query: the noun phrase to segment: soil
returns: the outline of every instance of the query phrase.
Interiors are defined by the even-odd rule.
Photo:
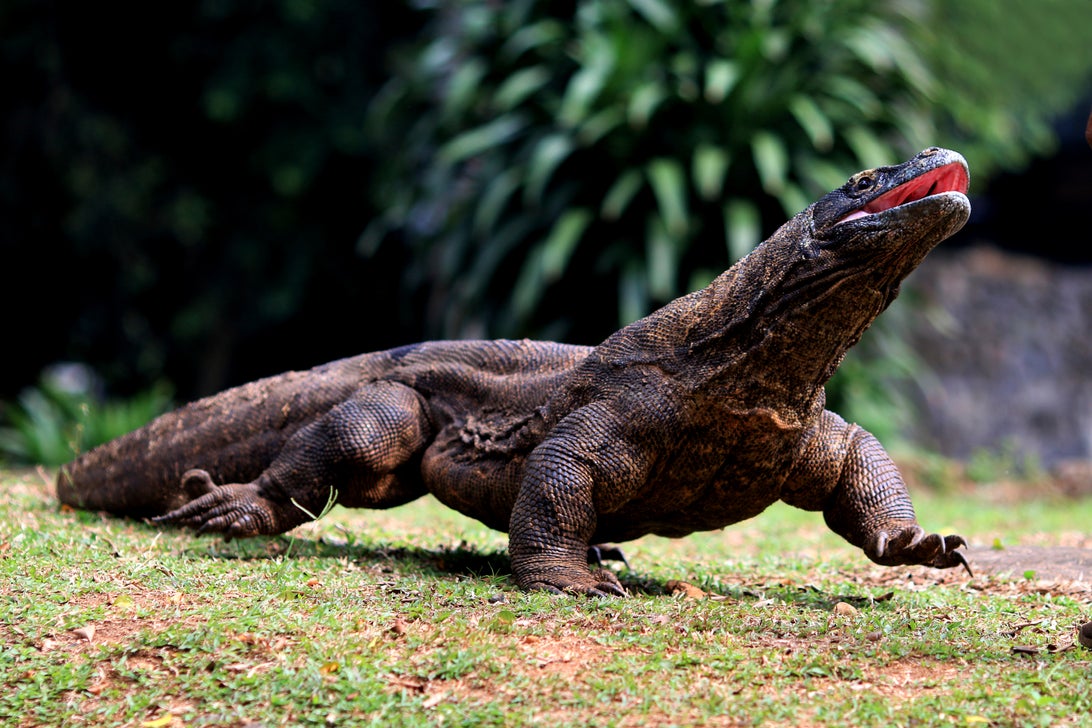
[[[999,549],[978,547],[967,550],[967,556],[976,574],[1027,578],[1042,581],[1065,581],[1092,584],[1092,549],[1075,547],[1012,546]]]

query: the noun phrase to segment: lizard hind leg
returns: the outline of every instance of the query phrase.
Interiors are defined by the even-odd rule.
[[[229,538],[256,535],[263,532],[257,523],[270,521],[269,515],[262,515],[263,508],[256,506],[255,494],[248,494],[252,484],[217,484],[207,470],[195,468],[184,472],[180,478],[178,491],[167,512],[148,519],[151,524],[168,524],[192,527],[202,532],[207,530],[222,532]]]
[[[205,485],[212,486],[210,491],[163,515],[149,519],[152,524],[171,524],[191,527],[200,532],[219,532],[230,538],[282,533],[306,519],[297,519],[290,525],[286,527],[276,505],[263,495],[259,482],[226,484],[216,487],[206,471],[188,471],[183,478],[186,487]]]
[[[419,477],[400,477],[400,469],[418,457],[431,431],[420,396],[407,386],[379,381],[360,388],[355,394],[291,436],[266,470],[251,482],[216,484],[204,470],[188,470],[183,477],[183,490],[198,497],[151,521],[155,523],[170,523],[233,537],[242,537],[283,533],[319,514],[336,491],[338,504],[382,508],[407,502],[425,493]]]
[[[344,506],[382,509],[401,505],[426,494],[419,466],[422,454],[433,433],[426,406],[420,395],[410,387],[393,382],[377,381],[363,388],[340,408],[331,423],[338,449],[345,461],[337,502]]]

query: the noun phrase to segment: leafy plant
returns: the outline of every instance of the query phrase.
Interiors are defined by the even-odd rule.
[[[537,3],[436,3],[431,35],[404,60],[372,110],[376,130],[397,134],[404,154],[391,160],[380,192],[386,214],[372,225],[363,242],[366,253],[393,231],[416,251],[408,275],[409,285],[429,287],[438,335],[463,336],[485,331],[509,336],[551,326],[538,310],[564,311],[567,327],[599,335],[708,280],[755,245],[772,228],[861,167],[889,162],[923,145],[921,130],[929,127],[926,99],[933,81],[913,47],[896,33],[891,4],[850,1],[817,4],[800,1],[676,3],[611,1],[577,3],[572,14]],[[590,285],[615,289],[616,305],[600,313],[584,310]]]
[[[4,404],[0,412],[0,458],[14,464],[60,465],[69,461],[75,455],[139,427],[171,407],[171,389],[161,383],[129,399],[105,400],[90,379],[78,372],[76,376],[65,376],[73,370],[52,370],[43,376],[38,386],[25,389],[19,396],[17,402]]]
[[[1013,92],[994,69],[1020,63],[997,57],[1008,50],[990,45],[995,26],[1020,47],[1054,41],[1017,39],[1025,30],[991,5],[976,0],[958,12],[945,3],[780,0],[738,1],[599,0],[565,4],[435,0],[421,3],[430,18],[422,41],[406,49],[371,109],[372,132],[397,153],[385,157],[375,195],[383,215],[369,227],[360,246],[369,255],[386,240],[401,240],[412,252],[405,284],[427,297],[431,334],[456,337],[487,335],[563,335],[592,342],[681,293],[703,285],[783,221],[861,168],[898,161],[928,145],[978,138],[982,128],[1005,129],[1010,136],[991,134],[991,146],[975,145],[975,166],[1023,160],[1024,129],[1038,150],[1045,150],[1049,109],[1072,100],[1092,65],[1065,16],[1077,8],[1072,2],[1052,2],[1053,14],[1035,11],[1036,27],[1061,26],[1071,60],[1061,62],[1069,88],[1037,72],[1026,88],[1048,104],[1032,108],[1010,103]]]
[[[1050,147],[1049,115],[1073,102],[1092,69],[1073,0],[1051,0],[1049,12],[1030,8],[1011,15],[986,0],[952,3],[845,0],[823,3],[794,0],[671,2],[667,0],[602,0],[563,4],[434,0],[420,3],[429,19],[418,44],[406,47],[370,110],[373,137],[398,153],[383,157],[374,194],[380,215],[361,238],[361,253],[372,256],[382,245],[401,244],[409,250],[404,286],[426,301],[427,335],[448,337],[533,336],[591,343],[686,291],[703,286],[791,215],[859,169],[898,161],[933,143],[967,149],[977,181],[1000,165],[1013,166]],[[900,429],[887,377],[911,375],[916,365],[904,346],[878,341],[879,361],[855,349],[831,390],[831,402],[843,408],[851,398],[863,425],[888,432]],[[1056,61],[1047,53],[1055,42],[1065,50]],[[884,319],[869,341],[894,325]],[[1031,72],[1021,59],[1041,59]]]

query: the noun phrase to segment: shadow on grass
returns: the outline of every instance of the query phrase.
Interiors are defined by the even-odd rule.
[[[483,550],[466,541],[451,545],[440,545],[434,549],[370,542],[350,542],[337,539],[320,538],[316,540],[289,536],[263,538],[209,543],[207,548],[195,547],[186,551],[190,556],[231,560],[244,560],[281,558],[304,559],[312,558],[346,560],[359,565],[386,566],[393,572],[416,572],[429,576],[463,576],[475,578],[503,577],[515,589],[508,550]],[[619,578],[630,593],[663,596],[670,594],[669,580],[660,580],[623,568],[619,573]]]
[[[828,612],[839,602],[845,602],[859,608],[865,608],[871,604],[889,599],[891,595],[887,594],[877,597],[837,594],[820,589],[812,585],[798,586],[785,585],[767,586],[768,576],[756,576],[754,585],[713,585],[703,584],[691,585],[709,598],[719,601],[756,603],[768,601],[779,604]],[[645,577],[638,573],[630,572],[627,579],[623,574],[622,583],[630,593],[674,598],[677,580]]]
[[[284,535],[227,541],[217,534],[193,534],[194,544],[183,551],[192,557],[228,560],[305,559],[332,559],[385,569],[393,573],[415,573],[435,577],[503,578],[515,590],[509,553],[502,549],[482,549],[466,541],[451,545],[442,544],[432,549],[410,545],[394,544],[365,540],[357,541],[326,537],[315,539]],[[891,593],[878,596],[833,594],[813,585],[769,584],[778,575],[755,572],[752,584],[733,585],[702,583],[697,586],[713,599],[743,602],[769,600],[802,608],[829,611],[837,602],[846,602],[860,609],[891,598]],[[636,569],[620,568],[616,573],[629,594],[672,598],[675,579],[655,577]],[[162,528],[142,523],[138,526],[158,531]]]
[[[222,540],[206,549],[195,548],[187,550],[190,555],[229,560],[244,560],[286,558],[295,559],[338,559],[361,565],[389,566],[392,571],[416,571],[433,576],[452,575],[477,577],[496,576],[512,577],[511,566],[507,550],[481,550],[464,541],[455,545],[441,545],[434,549],[412,546],[365,542],[351,543],[343,540],[295,538],[289,535],[230,541]]]

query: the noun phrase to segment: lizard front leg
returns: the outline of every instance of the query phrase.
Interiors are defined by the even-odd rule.
[[[401,384],[380,381],[362,387],[354,395],[293,435],[267,469],[252,482],[217,485],[205,470],[191,470],[183,475],[183,489],[198,496],[188,503],[151,521],[192,527],[203,532],[218,532],[232,538],[283,533],[319,514],[334,490],[339,502],[347,505],[383,508],[407,502],[425,493],[418,479],[400,480],[396,470],[420,452],[432,431],[419,395]]]
[[[588,562],[589,547],[597,520],[593,499],[594,474],[559,442],[547,441],[534,451],[527,462],[524,479],[514,505],[509,528],[509,550],[515,579],[522,588],[547,590],[556,593],[578,593],[596,596],[625,596],[626,592],[614,574],[606,569],[590,570]]]
[[[909,493],[897,467],[875,437],[860,427],[848,424],[836,414],[825,411],[783,489],[782,500],[810,510],[821,509],[830,528],[851,543],[861,548],[872,561],[882,565],[920,564],[936,568],[964,567],[970,575],[971,569],[959,548],[968,545],[962,536],[927,533],[918,523]]]
[[[530,455],[524,469],[524,476],[511,514],[509,548],[514,575],[518,584],[524,589],[541,589],[557,593],[576,593],[594,596],[626,596],[625,590],[612,571],[589,568],[589,551],[598,520],[598,508],[607,508],[626,499],[643,466],[642,458],[612,422],[611,416],[601,408],[592,406],[568,415]]]

